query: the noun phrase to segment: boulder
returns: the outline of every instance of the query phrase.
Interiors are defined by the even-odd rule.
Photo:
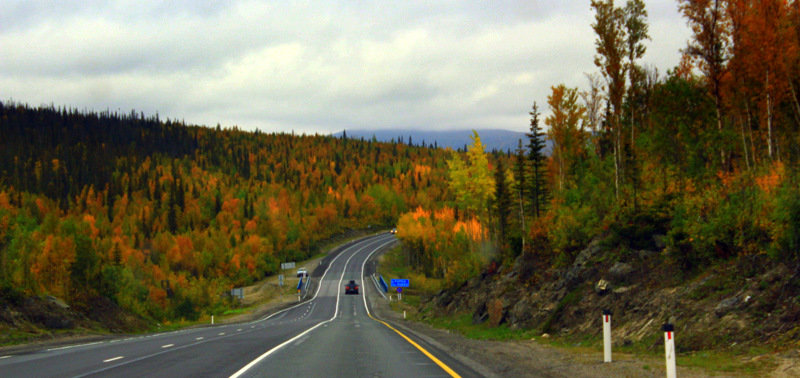
[[[596,284],[594,289],[597,294],[601,295],[605,294],[611,289],[611,285],[609,281],[602,279],[601,278]]]
[[[614,279],[622,281],[626,281],[629,277],[633,271],[633,267],[629,264],[621,262],[617,262],[610,268],[608,272],[610,276]]]
[[[613,293],[616,294],[623,294],[629,291],[630,291],[631,288],[628,286],[624,286],[626,287],[621,287],[613,289]]]
[[[584,249],[578,254],[570,267],[562,274],[561,279],[556,282],[554,286],[555,290],[567,289],[567,291],[572,290],[575,286],[583,281],[585,277],[591,274],[591,269],[586,269],[592,266],[591,262],[599,252],[603,249],[599,240],[594,240]]]
[[[717,317],[722,317],[729,312],[736,309],[739,305],[740,301],[738,297],[734,296],[723,300],[714,308],[714,312]]]

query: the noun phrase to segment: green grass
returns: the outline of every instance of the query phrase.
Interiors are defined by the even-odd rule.
[[[769,371],[773,370],[776,366],[775,361],[767,356],[768,351],[758,348],[752,348],[745,351],[736,352],[711,350],[694,352],[682,354],[678,354],[676,363],[680,366],[686,366],[699,368],[705,371],[720,373],[731,373],[755,376],[763,376]],[[766,356],[763,358],[758,358],[758,356]]]
[[[230,309],[226,310],[221,314],[222,316],[233,315],[244,313],[249,310],[246,308],[237,308],[235,309]]]
[[[415,271],[406,263],[402,248],[398,245],[382,255],[379,259],[379,263],[377,272],[383,276],[387,283],[393,278],[405,278],[410,279],[411,286],[403,289],[403,295],[404,299],[408,295],[432,295],[442,289],[444,281],[443,279],[429,278]],[[394,288],[390,287],[391,294],[395,293]]]
[[[493,327],[488,326],[486,322],[479,324],[473,324],[471,314],[462,314],[451,317],[436,317],[425,319],[428,323],[435,327],[454,330],[469,338],[481,340],[497,340],[501,341],[510,340],[527,340],[533,337],[536,332],[532,330],[512,329],[504,325]]]
[[[111,334],[108,330],[100,329],[88,329],[82,328],[58,330],[49,330],[41,328],[31,329],[25,331],[13,329],[0,328],[0,346],[11,346],[25,344],[36,341],[44,340],[48,340],[58,336],[106,335]]]
[[[751,348],[736,350],[710,350],[682,353],[678,353],[676,362],[678,366],[694,368],[711,375],[723,375],[730,374],[750,376],[764,376],[776,366],[774,360],[768,356],[772,351],[762,348]],[[614,346],[614,353],[630,355],[648,362],[642,367],[646,370],[660,369],[664,366],[659,364],[664,358],[663,344],[654,348],[655,340],[663,336],[656,335],[625,346]],[[549,338],[536,337],[538,342],[557,348],[573,352],[580,352],[584,350],[601,353],[603,349],[601,336],[560,336],[556,335]]]
[[[2,329],[2,337],[0,337],[0,346],[9,346],[27,343],[33,340],[39,339],[43,337],[46,333],[43,331],[40,333],[29,332],[12,329]]]

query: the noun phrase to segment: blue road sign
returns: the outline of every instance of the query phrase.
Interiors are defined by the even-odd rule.
[[[402,292],[402,287],[397,287],[397,292],[400,293]]]
[[[391,279],[391,286],[394,287],[409,287],[410,285],[410,280],[408,279]]]

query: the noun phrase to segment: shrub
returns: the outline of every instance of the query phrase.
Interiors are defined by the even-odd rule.
[[[175,311],[175,318],[182,318],[187,320],[194,321],[199,318],[199,312],[196,310],[195,305],[192,300],[188,297],[186,297],[176,306]]]
[[[572,204],[567,205],[563,205],[554,211],[555,215],[551,226],[549,229],[549,238],[553,250],[556,254],[556,265],[562,265],[571,264],[580,249],[586,246],[589,242],[597,233],[597,227],[600,221],[598,213],[588,205]]]
[[[791,185],[785,185],[781,190],[777,198],[777,204],[773,212],[772,217],[775,224],[773,235],[773,241],[769,250],[771,257],[778,259],[787,259],[795,262],[800,256],[800,191]]]

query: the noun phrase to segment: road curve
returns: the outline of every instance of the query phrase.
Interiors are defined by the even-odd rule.
[[[374,287],[370,289],[362,277],[366,260],[395,242],[393,234],[379,234],[349,243],[332,259],[321,277],[317,277],[316,291],[311,299],[253,322],[205,327],[40,350],[22,354],[0,355],[0,374],[4,377],[78,377],[101,376],[129,377],[264,376],[340,376],[423,377],[478,376],[475,372],[439,350],[397,330],[388,323],[374,319],[368,309],[366,295],[377,295]],[[343,285],[350,279],[356,279],[362,288],[361,295],[344,295]]]

